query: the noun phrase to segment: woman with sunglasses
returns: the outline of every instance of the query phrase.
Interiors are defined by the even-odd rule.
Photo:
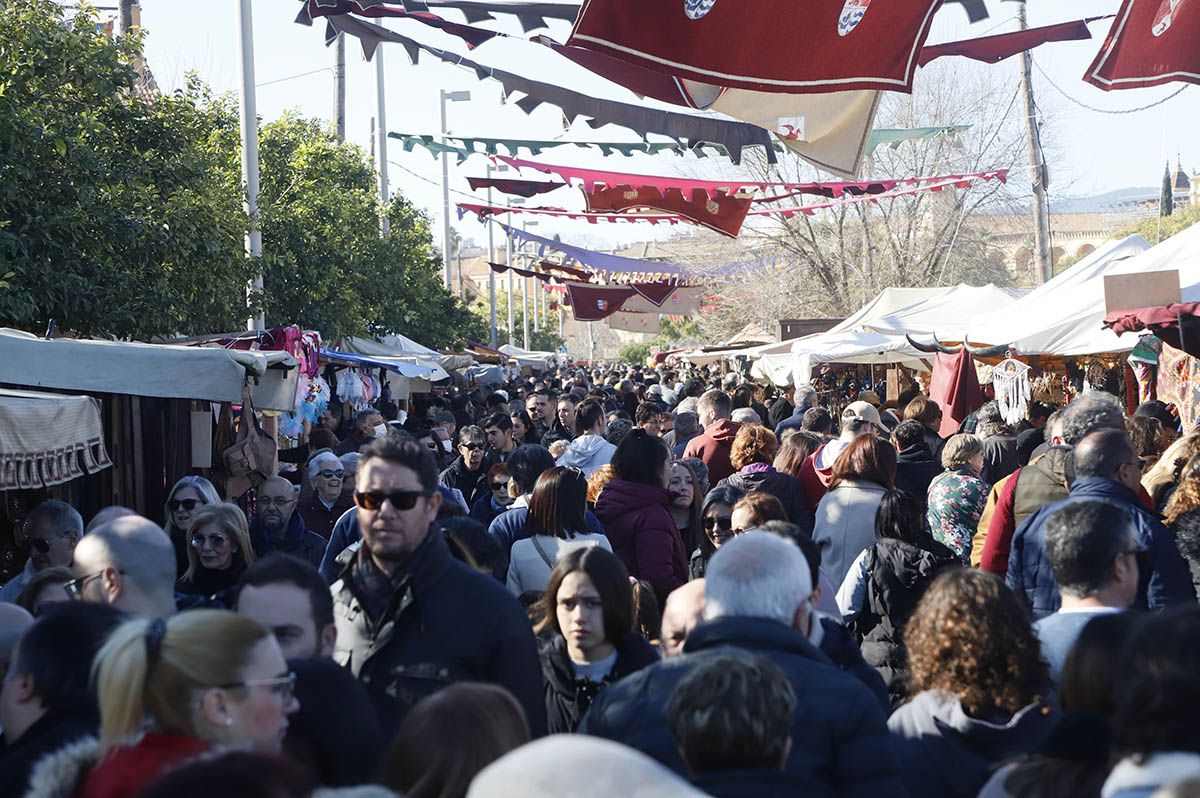
[[[703,500],[700,513],[700,521],[702,533],[698,540],[698,546],[690,555],[689,568],[691,579],[702,579],[709,560],[718,548],[732,538],[732,515],[733,507],[744,495],[740,489],[727,485],[722,485],[710,490]]]
[[[254,562],[255,555],[250,542],[247,520],[239,507],[230,503],[219,503],[202,507],[194,514],[189,531],[188,566],[177,584],[177,591],[187,595],[209,597],[223,606],[231,606],[230,595],[248,566]]]
[[[508,589],[518,597],[528,592],[541,593],[545,590],[557,561],[575,549],[597,546],[611,551],[611,545],[604,534],[589,531],[586,516],[587,482],[581,470],[571,467],[554,466],[540,475],[530,498],[526,529],[533,536],[515,542],[511,550],[507,581]]]
[[[346,470],[340,458],[330,452],[319,452],[311,458],[308,465],[308,474],[312,489],[311,495],[302,498],[297,510],[303,518],[306,528],[328,541],[337,522],[345,512],[354,506],[352,492],[343,489],[347,481]],[[348,479],[354,479],[352,472]]]
[[[514,500],[509,491],[512,478],[506,465],[501,463],[491,467],[487,472],[486,483],[488,490],[477,498],[470,511],[469,516],[487,526],[510,507]]]
[[[197,476],[185,476],[176,482],[167,496],[164,511],[165,518],[164,529],[171,540],[176,553],[177,573],[182,574],[188,567],[187,551],[190,545],[187,534],[196,509],[201,506],[219,503],[221,498],[213,484],[207,479]]]
[[[300,708],[293,695],[294,679],[271,632],[251,619],[227,611],[202,609],[181,613],[166,620],[131,619],[115,629],[97,655],[94,670],[100,713],[100,739],[76,743],[40,761],[30,782],[47,795],[72,795],[84,798],[132,798],[164,772],[219,748],[238,748],[278,754],[288,725],[288,716]]]

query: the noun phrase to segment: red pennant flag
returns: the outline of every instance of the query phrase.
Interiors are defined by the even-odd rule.
[[[1084,76],[1084,80],[1104,90],[1148,87],[1176,81],[1200,83],[1200,0],[1124,0],[1106,40]]]
[[[683,79],[726,87],[766,92],[800,94],[867,89],[911,92],[918,57],[940,0],[753,0],[586,0],[580,12],[568,43]]]
[[[585,194],[588,212],[621,212],[640,209],[652,209],[681,216],[695,223],[731,237],[737,237],[751,206],[751,198],[738,198],[725,194],[714,193],[689,199],[679,190],[662,190],[652,187],[619,187],[605,188],[595,187],[592,192]]]
[[[608,317],[619,310],[624,302],[636,294],[632,288],[613,286],[593,286],[567,282],[565,284],[568,297],[568,303],[572,307],[574,318],[579,321],[597,321]]]

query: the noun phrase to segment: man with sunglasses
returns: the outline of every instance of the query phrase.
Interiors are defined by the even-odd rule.
[[[480,427],[472,425],[461,428],[458,435],[458,457],[439,476],[439,484],[460,491],[468,507],[472,506],[479,496],[484,495],[488,490],[486,475],[492,464],[485,452],[485,435]]]
[[[0,591],[0,601],[11,602],[17,598],[30,579],[36,574],[50,567],[69,567],[73,564],[75,547],[84,534],[84,524],[81,515],[69,504],[55,499],[40,504],[29,513],[24,524],[25,540],[29,557],[22,572],[5,584]]]
[[[318,567],[324,554],[326,543],[325,539],[306,528],[302,514],[296,512],[297,500],[292,484],[281,477],[273,477],[262,484],[258,490],[257,499],[257,511],[249,530],[252,545],[256,556],[263,557],[272,552],[280,552],[298,557]]]
[[[305,525],[309,530],[328,540],[338,519],[353,506],[353,493],[342,489],[346,479],[346,470],[340,458],[329,452],[321,452],[311,458],[308,468],[308,473],[313,489],[312,495],[300,505],[299,510]]]
[[[453,558],[444,538],[434,522],[442,502],[432,455],[413,438],[397,437],[374,442],[363,450],[356,479],[356,500],[362,545],[332,587],[337,635],[333,659],[349,668],[366,688],[382,720],[385,735],[390,736],[411,707],[422,698],[456,681],[479,681],[497,684],[512,692],[524,708],[534,735],[544,734],[546,725],[538,653],[528,619],[518,603],[502,585]]]

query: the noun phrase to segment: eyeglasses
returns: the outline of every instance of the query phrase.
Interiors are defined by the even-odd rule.
[[[341,469],[337,470],[325,469],[320,471],[318,475],[327,479],[336,477],[340,479],[344,477],[345,472]]]
[[[63,583],[63,588],[67,595],[73,600],[82,600],[84,586],[90,581],[101,576],[105,572],[102,570],[76,578]],[[122,570],[116,572],[123,575],[126,573]]]
[[[427,498],[432,494],[427,491],[407,491],[385,492],[370,491],[366,492],[357,492],[355,495],[358,506],[369,511],[376,511],[381,510],[385,501],[390,502],[395,509],[403,511],[412,509],[419,498]]]
[[[49,553],[54,542],[61,538],[61,535],[51,540],[47,540],[43,538],[33,538],[29,540],[29,544],[32,549],[37,552],[44,555]]]
[[[293,503],[296,499],[287,497],[259,497],[258,501],[260,505],[268,506],[272,505],[279,508],[285,507]]]
[[[190,512],[198,505],[204,503],[200,500],[196,499],[177,500],[171,499],[167,504],[169,511],[173,513],[178,511],[180,508]]]
[[[507,490],[509,483],[508,481],[500,481],[498,482],[491,482],[490,485],[491,490],[495,491],[502,490]]]
[[[296,675],[293,671],[285,675],[271,679],[253,680],[217,685],[218,689],[243,689],[255,687],[267,687],[280,698],[281,702],[285,704],[290,701],[294,694],[296,681]]]
[[[215,549],[220,549],[228,542],[229,538],[223,534],[217,533],[207,536],[198,533],[191,536],[190,541],[193,548],[198,549],[202,549],[207,542],[210,545]]]
[[[718,528],[724,531],[728,531],[732,529],[732,518],[706,516],[702,520],[702,524],[705,530],[710,530]]]
[[[485,447],[480,443],[471,442],[473,443],[461,443],[459,447],[470,451],[482,451]]]

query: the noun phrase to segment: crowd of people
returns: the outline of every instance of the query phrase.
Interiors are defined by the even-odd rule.
[[[27,566],[0,590],[0,798],[309,798],[538,798],[843,796],[847,798],[1115,798],[1200,796],[1200,606],[1200,432],[1184,430],[1168,406],[1148,401],[1128,416],[1115,396],[1087,391],[1062,408],[1035,402],[1015,428],[991,400],[944,438],[941,408],[914,385],[886,401],[868,391],[825,397],[809,386],[783,391],[712,371],[567,367],[489,387],[417,396],[404,413],[388,402],[343,417],[334,409],[284,458],[280,473],[231,502],[201,475],[178,480],[158,514],[107,506],[87,521],[67,502],[43,501],[22,520]]]

